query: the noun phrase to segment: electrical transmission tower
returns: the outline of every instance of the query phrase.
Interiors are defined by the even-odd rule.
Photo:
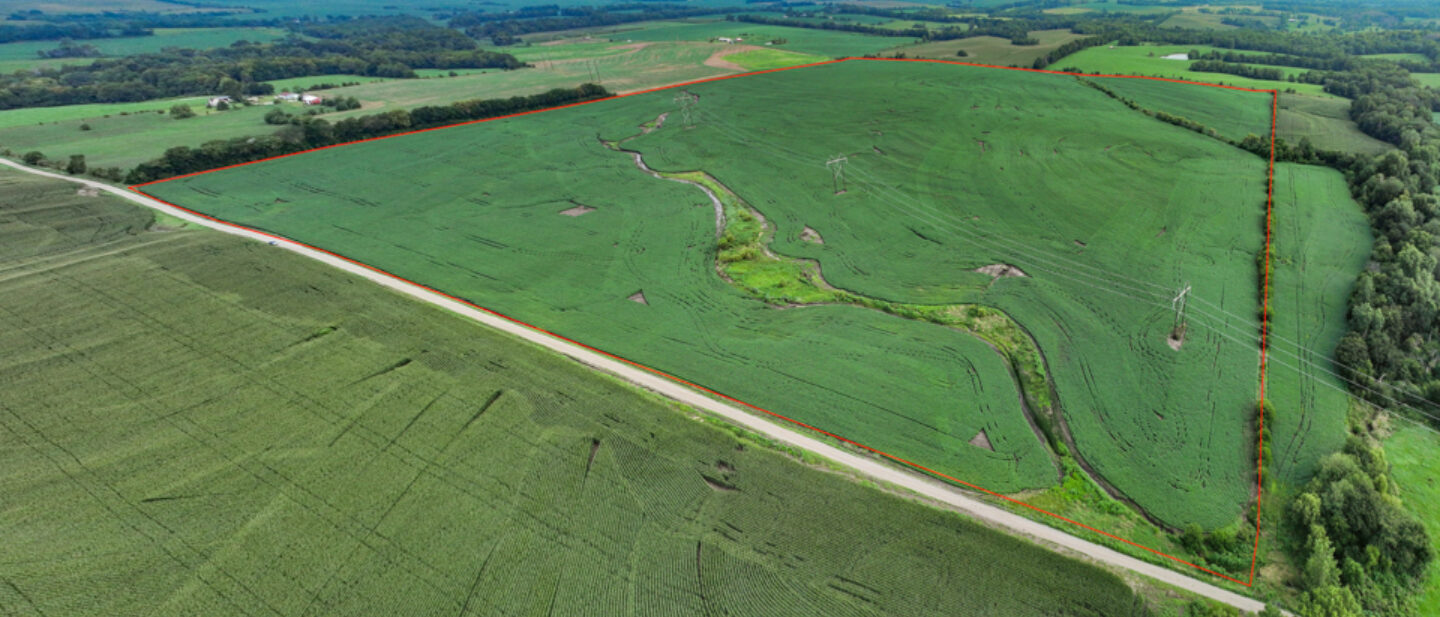
[[[698,96],[688,91],[682,91],[676,95],[674,100],[680,107],[686,128],[693,128],[693,113],[699,98]]]
[[[836,155],[826,162],[826,167],[832,171],[835,194],[840,194],[846,191],[844,172],[844,167],[848,160],[848,157],[841,155]]]
[[[1188,296],[1191,291],[1191,285],[1187,282],[1172,300],[1172,309],[1175,310],[1175,317],[1174,326],[1178,329],[1184,325],[1185,312],[1188,301]]]

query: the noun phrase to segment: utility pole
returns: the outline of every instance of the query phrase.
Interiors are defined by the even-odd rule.
[[[834,187],[836,195],[846,192],[846,188],[844,174],[844,167],[848,160],[848,157],[841,155],[836,155],[826,162],[826,167],[832,171]]]
[[[692,113],[698,101],[699,96],[687,91],[682,91],[676,95],[674,100],[680,107],[686,128],[693,128]]]

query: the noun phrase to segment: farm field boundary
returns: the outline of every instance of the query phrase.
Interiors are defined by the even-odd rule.
[[[502,319],[539,334],[589,350],[694,390],[738,405],[841,442],[933,477],[958,484],[1143,550],[1168,560],[1191,567],[1247,587],[1254,584],[1259,544],[1259,526],[1263,472],[1257,443],[1257,475],[1255,499],[1255,542],[1247,581],[1232,577],[1069,518],[852,440],[819,427],[804,423],[662,371],[557,334],[512,317],[325,249],[204,214],[156,197],[142,190],[144,186],[332,148],[517,117],[710,82],[851,61],[921,62],[1091,78],[1139,79],[1270,94],[1272,98],[1270,148],[1265,219],[1265,266],[1262,278],[1262,317],[1260,326],[1259,399],[1265,400],[1268,346],[1270,268],[1274,183],[1274,144],[1278,111],[1278,91],[1257,89],[1158,77],[1122,75],[1096,75],[1041,69],[1029,69],[945,60],[919,59],[843,58],[827,61],[690,81],[549,108],[354,141],[232,165],[131,186],[130,190],[147,198],[209,221],[263,237],[299,246],[352,264],[420,290],[434,294]],[[1261,408],[1257,441],[1264,433],[1263,405]]]

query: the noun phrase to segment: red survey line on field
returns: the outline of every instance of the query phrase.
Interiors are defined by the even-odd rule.
[[[220,224],[298,246],[336,258],[406,284],[656,375],[685,386],[823,435],[911,468],[982,492],[994,497],[1066,522],[1098,534],[1247,587],[1252,586],[1258,553],[1261,486],[1260,436],[1263,432],[1263,405],[1260,411],[1260,431],[1257,435],[1256,535],[1249,580],[1243,581],[1066,517],[960,479],[700,385],[651,367],[564,336],[329,250],[262,230],[231,222],[166,201],[139,189],[144,186],[345,146],[559,110],[693,85],[857,60],[921,62],[1094,78],[1141,79],[1272,94],[1272,117],[1266,212],[1266,242],[1260,342],[1260,400],[1264,400],[1266,374],[1271,236],[1271,215],[1273,206],[1275,129],[1278,112],[1278,91],[1147,76],[1092,74],[1001,66],[959,61],[903,58],[842,58],[808,64],[700,79],[547,108],[335,144],[133,185],[128,189],[171,207]]]

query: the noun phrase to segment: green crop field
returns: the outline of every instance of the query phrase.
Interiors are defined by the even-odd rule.
[[[958,59],[970,62],[1003,66],[1020,66],[1029,68],[1037,58],[1041,57],[1063,44],[1083,37],[1068,30],[1045,30],[1031,32],[1030,35],[1040,41],[1039,45],[1023,46],[1012,45],[1009,39],[987,36],[928,42],[898,47],[890,51],[902,52],[911,57],[946,59]],[[957,51],[964,49],[968,55],[963,58],[957,58]]]
[[[961,519],[802,465],[589,369],[285,251],[207,231],[154,226],[149,213],[110,197],[81,197],[73,185],[5,170],[0,176],[0,375],[0,485],[5,490],[0,605],[20,615],[485,614],[622,615],[944,615],[992,613],[1016,617],[1141,617],[1150,614],[1120,577]]]
[[[1228,74],[1188,71],[1191,61],[1164,59],[1167,55],[1187,53],[1193,49],[1206,52],[1218,49],[1213,47],[1201,45],[1147,45],[1134,46],[1100,46],[1089,48],[1063,58],[1048,67],[1056,70],[1072,67],[1088,72],[1128,75],[1149,75],[1201,82],[1216,83],[1258,89],[1286,89],[1291,88],[1300,93],[1325,96],[1322,85],[1254,79]],[[1306,70],[1287,67],[1275,67],[1288,74],[1300,73]]]
[[[1079,450],[1106,480],[1163,521],[1215,527],[1234,521],[1252,492],[1253,461],[1244,442],[1257,389],[1257,328],[1243,319],[1193,317],[1182,349],[1170,349],[1171,297],[1186,282],[1215,309],[1247,317],[1259,311],[1255,256],[1262,246],[1266,163],[1259,157],[1133,111],[1070,77],[934,64],[856,61],[689,87],[700,97],[695,129],[681,127],[671,91],[532,116],[333,149],[150,186],[153,194],[207,213],[311,242],[995,490],[1052,486],[1057,478],[1044,446],[1027,425],[1001,358],[964,332],[841,304],[778,310],[753,299],[715,274],[715,216],[697,189],[652,178],[600,143],[640,133],[640,125],[670,112],[664,127],[628,142],[655,170],[708,172],[776,225],[772,248],[783,255],[818,260],[829,284],[866,297],[915,304],[979,303],[1006,311],[1037,340]],[[1268,107],[1268,95],[1176,85],[1211,105]],[[849,192],[834,196],[825,159],[847,152]],[[1030,276],[996,280],[973,269],[996,263],[1014,264]],[[814,115],[806,101],[818,94],[847,104]],[[995,450],[966,443],[983,428]],[[596,209],[580,217],[558,215],[578,203]],[[806,225],[823,237],[823,245],[801,237]],[[648,305],[626,299],[640,291]]]
[[[1407,509],[1416,514],[1429,532],[1435,549],[1440,552],[1440,461],[1433,455],[1440,447],[1440,437],[1433,429],[1404,420],[1392,420],[1395,432],[1385,443],[1386,456],[1391,466],[1391,471]],[[1440,569],[1431,567],[1417,601],[1417,614],[1440,614]]]
[[[1087,78],[1120,96],[1130,99],[1145,109],[1175,114],[1200,123],[1215,130],[1226,138],[1240,140],[1251,134],[1269,137],[1272,112],[1269,95],[1247,93],[1206,86],[1182,86],[1164,81],[1148,79],[1101,79]],[[1227,104],[1228,100],[1237,96],[1251,104],[1244,105]]]
[[[1266,419],[1267,429],[1273,429],[1272,448],[1276,469],[1281,477],[1293,483],[1309,478],[1319,457],[1338,450],[1345,443],[1348,394],[1343,383],[1334,375],[1330,358],[1346,328],[1344,319],[1356,274],[1362,270],[1370,256],[1371,239],[1367,216],[1351,197],[1343,174],[1329,168],[1282,163],[1276,165],[1272,258],[1273,266],[1267,396],[1276,412]]]
[[[1376,154],[1391,150],[1393,146],[1363,133],[1349,116],[1349,102],[1344,99],[1282,93],[1279,100],[1279,111],[1277,127],[1277,136],[1291,143],[1298,143],[1301,138],[1307,138],[1318,148],[1343,151]]]
[[[877,53],[907,42],[904,38],[877,36],[858,33],[777,26],[740,22],[715,21],[711,22],[687,23],[658,22],[641,29],[607,35],[614,41],[707,41],[721,37],[742,37],[746,43],[762,44],[766,41],[782,39],[786,41],[778,48],[790,51],[825,56],[833,58],[854,57]]]

